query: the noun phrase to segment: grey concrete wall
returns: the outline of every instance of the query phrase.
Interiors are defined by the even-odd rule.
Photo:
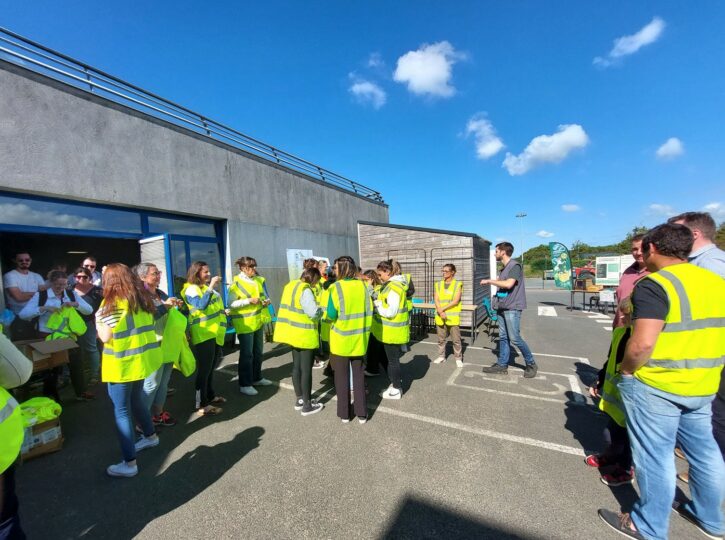
[[[357,220],[388,222],[388,207],[314,180],[223,144],[0,60],[0,188],[12,191],[228,220],[229,241],[227,262],[243,254],[255,256],[262,268],[286,267],[285,248],[309,248],[328,256],[357,252]]]

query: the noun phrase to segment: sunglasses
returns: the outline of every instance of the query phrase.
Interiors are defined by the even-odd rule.
[[[78,280],[85,280],[89,279],[89,277],[85,275],[81,274],[83,275],[77,275],[74,277]]]

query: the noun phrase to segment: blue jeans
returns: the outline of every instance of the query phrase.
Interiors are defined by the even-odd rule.
[[[509,363],[511,348],[511,344],[517,346],[521,352],[527,365],[533,365],[535,362],[532,354],[527,344],[520,336],[520,330],[521,310],[498,310],[499,322],[499,349],[498,364],[506,367]]]
[[[135,443],[134,418],[141,427],[145,436],[152,436],[155,432],[149,410],[146,406],[145,396],[143,392],[143,380],[123,383],[108,383],[108,394],[114,406],[114,413],[119,441],[124,461],[128,462],[136,459]]]
[[[146,406],[151,410],[152,415],[157,415],[161,413],[165,402],[168,385],[173,369],[173,362],[161,364],[158,370],[147,377],[144,381],[143,388]]]
[[[84,364],[88,364],[90,371],[90,378],[98,380],[99,378],[100,354],[98,349],[97,340],[97,331],[94,323],[89,322],[87,325],[87,331],[78,337],[78,344],[81,350],[82,357],[84,358]]]
[[[239,346],[238,378],[240,386],[252,386],[253,383],[261,379],[261,369],[263,356],[264,336],[264,332],[263,327],[254,332],[243,334],[238,334]]]
[[[692,500],[685,505],[685,509],[692,513],[705,529],[714,534],[724,534],[725,528],[722,506],[725,496],[725,463],[713,436],[711,417],[711,403],[714,396],[698,397],[677,396],[652,387],[631,376],[624,376],[617,385],[624,405],[640,497],[633,507],[631,514],[634,524],[642,535],[649,539],[667,539],[669,518],[676,487],[676,471],[673,452],[677,440],[689,463],[689,484]]]

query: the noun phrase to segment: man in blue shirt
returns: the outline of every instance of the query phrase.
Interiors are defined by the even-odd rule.
[[[675,223],[684,225],[693,232],[694,240],[692,250],[688,258],[688,262],[711,271],[725,278],[725,252],[717,247],[714,243],[714,239],[716,231],[716,225],[710,214],[705,212],[687,212],[668,219],[668,223]]]

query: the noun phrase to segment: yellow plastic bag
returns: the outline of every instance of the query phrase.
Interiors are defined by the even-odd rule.
[[[163,334],[161,346],[163,357],[165,362],[173,361],[174,367],[187,377],[194,373],[196,369],[196,363],[195,358],[189,346],[186,335],[187,319],[178,309],[174,308],[169,310]]]

